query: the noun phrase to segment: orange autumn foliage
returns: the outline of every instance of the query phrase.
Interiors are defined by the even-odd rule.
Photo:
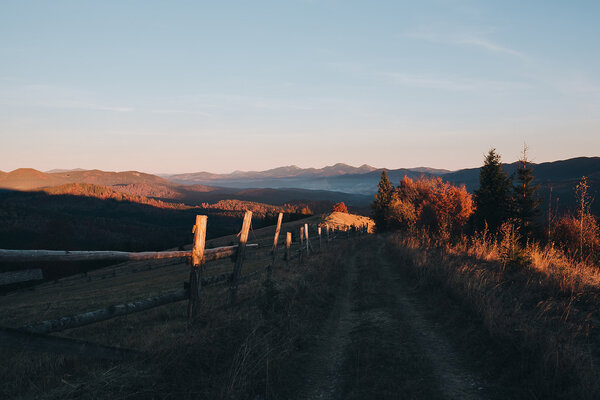
[[[333,212],[337,212],[348,213],[348,210],[344,202],[339,202],[341,203],[338,203],[333,206]]]
[[[462,229],[475,210],[472,195],[468,193],[464,186],[456,187],[438,177],[424,177],[414,180],[405,176],[400,185],[395,192],[390,206],[389,215],[390,222],[398,228],[407,228],[424,227],[444,235],[455,233]]]

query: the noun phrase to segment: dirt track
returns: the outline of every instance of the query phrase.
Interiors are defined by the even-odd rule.
[[[428,319],[426,310],[419,300],[416,291],[409,286],[395,267],[395,261],[387,258],[380,238],[370,238],[362,241],[358,251],[348,255],[347,274],[333,311],[322,332],[320,344],[315,347],[304,390],[300,392],[298,399],[377,398],[429,398],[452,399],[485,399],[485,383],[465,368],[466,362],[453,348],[438,324]]]

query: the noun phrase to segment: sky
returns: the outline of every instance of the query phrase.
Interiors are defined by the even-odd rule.
[[[452,169],[481,166],[485,152],[494,146],[507,163],[517,160],[525,142],[529,148],[529,158],[537,162],[600,154],[600,1],[463,1],[459,0],[387,1],[280,0],[274,1],[55,1],[1,0],[0,5],[0,171],[26,167],[39,169],[76,168],[172,173],[206,171],[260,170],[286,165],[320,167],[340,162],[390,168],[425,166]]]

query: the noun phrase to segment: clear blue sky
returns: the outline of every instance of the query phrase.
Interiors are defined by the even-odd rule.
[[[338,162],[393,168],[423,166],[455,169],[480,165],[487,150],[494,145],[507,162],[517,159],[524,141],[529,145],[532,159],[539,162],[585,155],[600,156],[600,4],[596,1],[283,1],[0,1],[0,171],[24,167],[43,169],[74,167],[159,172],[255,170],[293,164],[318,167]]]

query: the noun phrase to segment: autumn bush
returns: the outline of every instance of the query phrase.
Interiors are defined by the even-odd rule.
[[[417,180],[413,180],[405,176],[398,188],[394,191],[388,212],[388,220],[391,226],[396,228],[412,230],[416,228],[425,228],[446,238],[461,231],[475,210],[471,194],[469,194],[464,186],[456,187],[438,177],[434,178],[423,177]]]
[[[570,257],[581,260],[596,261],[600,259],[600,228],[597,218],[591,214],[584,214],[583,218],[570,215],[566,215],[559,218],[553,225],[551,232],[551,240],[567,253]]]
[[[348,213],[348,211],[347,207],[344,202],[342,202],[335,204],[333,207],[333,212],[337,212]]]

